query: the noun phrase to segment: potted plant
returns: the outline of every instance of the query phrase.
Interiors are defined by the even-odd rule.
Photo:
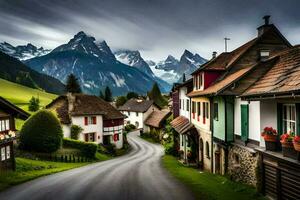
[[[276,130],[271,127],[265,127],[262,133],[261,134],[261,135],[264,139],[265,140],[266,150],[275,151],[277,150],[276,146],[277,141],[277,137],[278,135]]]
[[[295,159],[297,158],[297,153],[294,148],[293,141],[294,137],[294,133],[290,132],[291,133],[286,133],[282,135],[281,134],[281,139],[280,141],[282,146],[282,150],[283,156]]]

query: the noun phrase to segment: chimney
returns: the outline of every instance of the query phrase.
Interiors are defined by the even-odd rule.
[[[270,24],[270,17],[272,16],[268,15],[266,15],[263,17],[264,21],[264,25],[261,26],[257,28],[258,32],[258,37],[262,35],[269,26]]]
[[[217,54],[216,50],[215,52],[214,50],[212,53],[212,59],[216,58]]]
[[[68,111],[71,112],[74,110],[75,96],[71,93],[67,93],[68,107]]]

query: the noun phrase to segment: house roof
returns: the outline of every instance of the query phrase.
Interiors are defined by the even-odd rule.
[[[25,120],[30,116],[30,114],[18,107],[13,104],[7,100],[0,96],[0,110],[4,111],[4,113],[7,113],[14,116],[15,117]]]
[[[287,93],[296,92],[300,92],[300,78],[299,80],[300,72],[300,46],[298,45],[291,49],[285,50],[270,58],[269,60],[276,59],[276,60],[270,70],[255,83],[242,94],[242,96],[258,96],[273,95]]]
[[[155,104],[153,100],[147,100],[137,99],[133,98],[133,99],[128,100],[124,105],[119,107],[118,110],[123,111],[141,112],[146,112],[152,105],[156,105]]]
[[[161,127],[161,123],[169,116],[170,116],[171,112],[167,110],[163,110],[161,111],[153,111],[145,121],[144,123],[147,125],[152,127],[159,128]]]
[[[62,123],[68,124],[71,122],[70,118],[70,114],[71,116],[94,115],[103,115],[104,119],[117,119],[124,118],[124,115],[110,104],[107,102],[96,96],[81,94],[73,94],[72,96],[68,96],[64,95],[60,96],[54,100],[48,105],[45,107],[48,109],[55,108],[58,115]],[[73,108],[70,112],[69,108],[69,104],[70,102],[72,106],[73,104]]]
[[[175,131],[181,134],[184,134],[185,133],[194,127],[195,126],[191,123],[189,121],[186,117],[182,116],[179,116],[170,122],[171,126],[175,129]]]

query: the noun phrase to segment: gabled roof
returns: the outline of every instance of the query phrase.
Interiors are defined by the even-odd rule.
[[[118,110],[123,111],[140,112],[144,113],[145,112],[153,105],[157,106],[158,108],[160,107],[156,105],[153,100],[133,99],[135,98],[128,100],[124,105],[119,107]]]
[[[160,111],[153,111],[145,121],[144,123],[149,126],[157,128],[160,128],[162,124],[163,121],[170,116],[171,112],[167,110],[164,110]]]
[[[291,49],[285,50],[269,59],[277,59],[269,71],[263,76],[254,84],[241,95],[245,97],[258,96],[264,96],[280,94],[290,93],[296,92],[300,92],[300,46],[296,46]]]
[[[9,114],[15,117],[25,120],[30,116],[30,114],[18,107],[13,104],[7,100],[0,96],[0,110],[4,111],[4,112]]]
[[[185,117],[183,116],[179,116],[170,122],[171,126],[175,129],[175,131],[181,134],[183,134],[192,129],[194,126],[193,124],[189,122],[189,120]]]
[[[107,102],[96,96],[81,94],[72,94],[72,96],[67,97],[69,96],[64,95],[60,96],[54,100],[49,104],[45,107],[48,109],[55,108],[58,115],[62,123],[68,124],[71,122],[70,117],[70,116],[74,116],[97,115],[103,115],[104,120],[107,119],[119,119],[124,118],[124,115],[110,104]],[[69,104],[70,102],[72,106],[73,104],[73,108],[70,112],[69,108]]]

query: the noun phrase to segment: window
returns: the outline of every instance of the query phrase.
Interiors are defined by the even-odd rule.
[[[203,118],[207,117],[206,116],[206,103],[204,101],[202,104],[203,114]]]
[[[196,102],[192,101],[192,113],[195,113],[195,103]]]
[[[139,122],[136,121],[135,124],[136,128],[140,127],[139,126]]]
[[[182,99],[182,110],[184,110],[184,99]]]
[[[218,103],[214,103],[214,118],[217,122],[218,120]]]
[[[202,72],[199,76],[199,90],[202,86]]]
[[[90,117],[84,117],[84,123],[85,125],[96,124],[97,122],[96,121],[96,117],[94,116]]]
[[[206,142],[206,157],[209,158],[210,158],[209,153],[209,144],[210,143]]]
[[[128,110],[128,116],[130,116],[130,112]]]
[[[179,101],[179,108],[180,110],[182,106],[181,105],[182,102],[180,98]]]
[[[199,102],[197,102],[197,115],[200,116],[201,114],[201,103]]]
[[[9,124],[9,120],[7,119],[5,120],[0,120],[0,132],[3,131],[5,131],[10,129]]]
[[[207,120],[209,117],[209,103],[206,102],[205,104],[207,105],[205,107],[206,111],[205,112]]]
[[[94,142],[95,140],[95,133],[88,133],[86,134],[85,135],[85,141],[88,142]]]
[[[269,57],[270,53],[270,51],[268,50],[260,50],[260,59],[263,60],[267,59]]]
[[[283,129],[284,133],[289,132],[295,133],[296,131],[296,109],[294,104],[284,104],[283,107]]]
[[[137,111],[136,114],[137,118],[139,115],[139,113]]]
[[[6,159],[10,159],[10,146],[6,146]]]
[[[5,147],[2,147],[1,150],[1,161],[4,161],[5,159]]]
[[[186,102],[186,110],[189,111],[190,109],[190,101],[188,99]]]
[[[181,135],[181,146],[184,146],[184,137],[185,136]]]

